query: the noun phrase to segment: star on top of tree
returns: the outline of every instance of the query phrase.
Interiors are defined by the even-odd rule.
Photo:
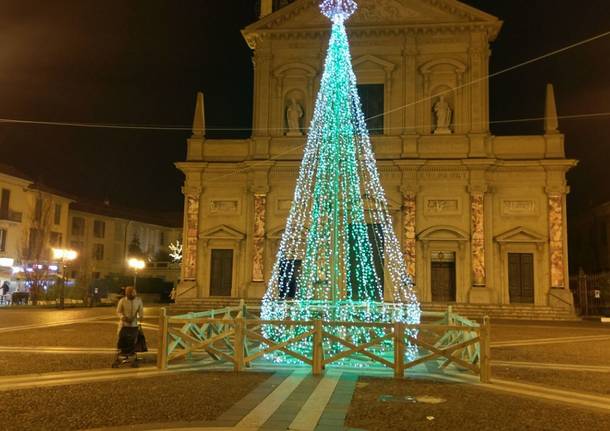
[[[353,0],[323,0],[320,6],[321,11],[323,15],[330,19],[334,22],[343,22],[349,18],[357,9],[357,3]]]

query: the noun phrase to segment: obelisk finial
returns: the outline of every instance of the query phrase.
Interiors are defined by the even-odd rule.
[[[545,127],[545,134],[554,134],[558,133],[558,116],[553,85],[549,83],[546,88],[545,113],[545,119],[544,123]]]

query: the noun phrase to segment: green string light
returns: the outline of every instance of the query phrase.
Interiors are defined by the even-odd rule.
[[[351,0],[324,0],[321,10],[333,23],[325,67],[291,208],[267,290],[264,296],[261,317],[265,320],[308,320],[317,319],[343,321],[420,323],[420,309],[392,223],[386,198],[380,180],[358,93],[344,21],[356,10],[356,3]],[[280,342],[306,331],[303,327],[274,327],[267,325],[263,329],[267,337]],[[347,332],[344,327],[339,335],[358,341],[370,339],[372,331],[355,328]],[[305,339],[292,348],[303,353],[311,350],[311,339]],[[275,361],[290,361],[284,355],[273,355]],[[386,297],[393,299],[384,303]]]

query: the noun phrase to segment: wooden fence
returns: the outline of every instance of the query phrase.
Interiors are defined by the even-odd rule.
[[[193,359],[195,354],[204,359],[231,363],[236,371],[252,366],[256,360],[278,353],[292,359],[311,366],[314,375],[320,375],[326,366],[339,363],[347,357],[368,366],[374,363],[393,369],[395,377],[403,377],[408,370],[420,364],[433,362],[443,370],[451,364],[480,376],[482,382],[490,381],[490,321],[486,316],[481,325],[453,313],[450,306],[446,312],[423,312],[423,319],[437,318],[437,320],[422,324],[349,322],[313,320],[308,321],[262,320],[255,314],[261,308],[242,306],[176,316],[168,316],[165,309],[160,310],[160,342],[157,366],[165,370],[171,362],[182,358]],[[278,342],[265,336],[265,327],[289,328],[298,326],[299,334]],[[366,341],[356,341],[345,335],[351,333],[350,328],[370,333]],[[309,352],[296,351],[293,345],[311,340],[311,348]]]

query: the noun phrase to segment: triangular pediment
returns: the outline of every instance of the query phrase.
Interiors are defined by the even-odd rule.
[[[392,26],[401,25],[422,25],[456,23],[499,23],[498,18],[469,6],[456,0],[358,0],[358,10],[347,22],[348,27]],[[299,30],[327,28],[331,25],[329,20],[321,14],[319,8],[320,0],[296,0],[296,1],[263,18],[245,29],[245,33],[267,30]]]
[[[282,236],[285,230],[285,227],[286,226],[282,225],[270,230],[267,236],[270,239],[281,239]]]
[[[202,239],[213,239],[236,240],[241,240],[245,238],[245,234],[241,232],[236,229],[226,225],[220,225],[213,228],[207,230],[201,233],[199,237]]]
[[[530,229],[523,227],[517,227],[495,237],[496,242],[501,243],[541,243],[546,242],[546,237],[543,235]]]

